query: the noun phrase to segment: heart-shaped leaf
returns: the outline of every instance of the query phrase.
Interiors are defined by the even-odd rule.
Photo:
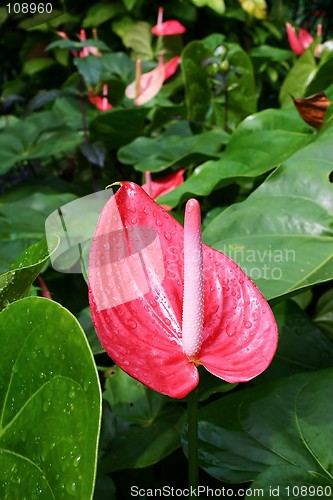
[[[174,207],[188,193],[203,196],[209,195],[216,186],[230,184],[238,178],[253,178],[271,170],[308,143],[314,138],[312,129],[301,121],[296,111],[292,110],[266,110],[245,119],[231,136],[226,148],[219,160],[206,162],[195,169],[192,175],[186,180],[184,184],[172,192],[160,198],[159,202]]]
[[[110,418],[105,424],[112,435],[107,451],[101,461],[99,469],[103,472],[132,468],[141,468],[154,464],[172,452],[180,446],[180,434],[185,418],[185,410],[169,405],[170,399],[151,390],[137,381],[115,366],[107,372],[106,389],[103,396],[110,405],[114,419],[114,423]]]
[[[329,120],[316,136],[316,140],[300,150],[292,156],[243,202],[229,207],[220,214],[209,224],[204,232],[204,240],[210,245],[226,253],[240,264],[245,271],[258,285],[265,297],[269,299],[310,287],[317,283],[333,279],[332,267],[333,219],[332,185],[329,181],[329,174],[333,167],[332,157],[333,121]]]
[[[332,479],[332,469],[333,451],[332,447],[333,431],[331,423],[331,416],[333,409],[332,391],[333,377],[333,369],[315,373],[301,374],[266,384],[260,384],[257,388],[236,392],[208,405],[199,411],[199,464],[211,475],[227,482],[240,482],[251,481],[268,468],[274,475],[275,466],[289,466],[293,464],[296,470],[294,482],[289,474],[289,485],[296,484],[300,473],[306,476],[313,474],[320,480],[320,484],[327,485]],[[271,484],[278,483],[280,477],[278,472]],[[184,433],[184,446],[187,451],[187,437]]]
[[[0,313],[0,340],[2,359],[0,366],[0,420],[1,424],[0,445],[0,495],[4,498],[35,498],[38,491],[38,498],[63,498],[75,495],[79,498],[91,498],[94,484],[100,419],[100,389],[95,365],[85,336],[76,319],[65,309],[51,300],[35,297],[27,297],[11,304]]]
[[[9,304],[9,303],[22,297],[27,293],[31,285],[42,269],[50,255],[51,241],[49,246],[49,248],[45,239],[44,239],[30,247],[17,259],[11,267],[11,270],[0,276],[0,310]],[[57,237],[54,237],[53,249],[55,250],[59,242]]]

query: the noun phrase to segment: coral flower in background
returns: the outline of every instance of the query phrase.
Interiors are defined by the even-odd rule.
[[[159,7],[158,13],[157,24],[151,28],[151,33],[157,36],[164,36],[177,35],[182,34],[186,32],[186,28],[177,20],[173,20],[163,21],[163,7]]]
[[[301,28],[299,30],[299,34],[297,34],[295,29],[290,23],[286,23],[286,29],[288,40],[290,47],[295,54],[299,56],[311,45],[314,39],[310,33],[305,30]]]
[[[109,103],[108,98],[108,85],[104,83],[103,88],[103,96],[101,97],[97,95],[95,95],[92,88],[89,89],[89,101],[101,111],[106,111],[113,108],[111,107],[113,107],[111,103]]]
[[[232,383],[248,381],[265,370],[273,358],[277,345],[277,326],[269,306],[255,285],[232,260],[223,254],[203,244],[201,240],[200,213],[199,203],[193,199],[186,204],[184,228],[170,215],[150,198],[142,188],[132,182],[122,182],[119,190],[106,204],[101,214],[92,243],[89,260],[89,299],[92,318],[101,343],[113,361],[131,376],[154,390],[175,398],[186,397],[197,385],[200,379],[197,366],[202,365],[215,376]]]
[[[164,64],[163,54],[160,54],[158,66],[152,70],[146,73],[141,74],[141,61],[139,58],[136,63],[136,77],[134,81],[125,88],[125,95],[130,99],[134,99],[135,105],[142,105],[148,102],[156,96],[162,87],[164,82],[175,73],[179,65],[180,57],[176,56]]]

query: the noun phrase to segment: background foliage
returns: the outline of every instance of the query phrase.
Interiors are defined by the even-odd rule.
[[[269,499],[269,487],[281,486],[281,498],[288,498],[286,486],[314,485],[326,489],[333,498],[332,443],[333,279],[333,114],[330,106],[318,130],[303,121],[291,100],[324,91],[330,101],[333,97],[332,7],[330,2],[290,2],[278,0],[267,2],[266,16],[259,1],[179,0],[163,2],[165,19],[178,19],[186,28],[186,34],[159,39],[151,34],[159,5],[149,0],[84,1],[52,2],[52,15],[12,13],[0,6],[0,75],[1,87],[0,146],[0,318],[1,329],[0,426],[0,480],[2,498],[15,498],[26,494],[31,498],[130,499],[130,487],[186,487],[186,401],[176,401],[151,391],[121,372],[103,352],[90,319],[86,284],[82,274],[61,274],[52,269],[48,259],[59,243],[56,238],[48,248],[45,239],[44,221],[54,210],[121,179],[144,183],[144,172],[150,169],[154,180],[185,168],[185,182],[157,200],[173,208],[172,214],[181,221],[185,201],[194,195],[201,202],[205,242],[235,259],[271,302],[279,327],[280,340],[277,355],[268,370],[254,381],[234,386],[202,372],[200,387],[199,434],[200,484],[218,488],[262,488]],[[166,60],[180,54],[182,64],[152,100],[138,107],[125,94],[125,89],[135,78],[135,59],[141,57],[144,73],[156,66],[161,48]],[[319,23],[323,23],[323,34],[298,58],[290,50],[285,33],[286,20],[315,34]],[[106,83],[111,110],[101,111],[96,105],[96,96],[102,97]],[[81,50],[94,46],[100,53],[80,57]],[[86,42],[77,37],[83,27],[86,31]],[[320,41],[325,42],[319,55],[315,50]],[[293,498],[306,498],[298,489]]]

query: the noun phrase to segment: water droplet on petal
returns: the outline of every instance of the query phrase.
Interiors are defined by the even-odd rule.
[[[247,329],[251,328],[252,324],[252,322],[248,321],[246,321],[244,325],[246,329]]]
[[[159,219],[156,220],[156,225],[161,226],[163,225],[163,222]]]

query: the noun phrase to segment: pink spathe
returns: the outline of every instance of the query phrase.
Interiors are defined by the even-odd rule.
[[[202,244],[202,261],[200,255],[199,213],[197,202],[192,199],[186,207],[185,229],[139,186],[130,182],[120,182],[121,186],[102,211],[91,246],[89,265],[89,299],[92,318],[101,343],[114,362],[130,375],[152,389],[175,398],[182,398],[191,392],[199,382],[198,365],[202,365],[211,373],[228,382],[245,382],[257,376],[268,367],[276,351],[278,338],[276,322],[269,306],[257,287],[230,258],[214,249]],[[192,307],[196,325],[193,331],[184,334],[188,307]],[[191,287],[195,288],[192,295],[187,289],[187,275]]]

